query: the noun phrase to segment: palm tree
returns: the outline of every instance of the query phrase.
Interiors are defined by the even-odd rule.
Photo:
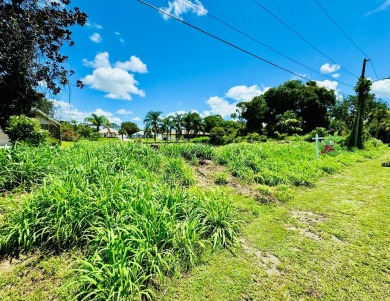
[[[104,116],[99,116],[93,113],[90,117],[85,118],[85,121],[88,122],[93,125],[96,126],[96,131],[98,132],[100,128],[100,126],[106,125],[109,123],[108,119]]]
[[[173,118],[173,123],[174,127],[176,130],[176,140],[180,140],[180,138],[182,134],[183,125],[184,121],[184,115],[182,114],[176,114]]]
[[[128,133],[122,128],[120,128],[118,132],[119,135],[121,135],[122,139],[123,142],[123,136]]]
[[[161,132],[166,134],[166,141],[168,140],[169,130],[169,117],[164,117],[166,118],[162,118],[160,124],[159,124]]]
[[[161,120],[160,115],[163,113],[160,111],[149,111],[146,115],[144,119],[144,124],[145,122],[146,127],[150,128],[154,133],[154,140],[156,144],[157,133],[159,128],[159,124]]]

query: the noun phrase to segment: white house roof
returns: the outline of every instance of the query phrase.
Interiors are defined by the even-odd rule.
[[[99,130],[99,133],[103,134],[108,133],[114,134],[118,134],[118,131],[114,129],[110,128],[109,130],[106,128],[102,128],[104,129]]]

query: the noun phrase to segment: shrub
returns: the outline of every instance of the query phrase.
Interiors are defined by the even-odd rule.
[[[198,138],[194,138],[190,141],[193,143],[199,143],[208,144],[210,141],[210,137],[196,137]]]
[[[224,143],[224,137],[226,133],[224,128],[222,127],[215,127],[211,130],[210,135],[210,143],[214,145],[223,145]]]
[[[6,128],[6,132],[11,142],[22,141],[33,145],[37,145],[44,142],[49,135],[48,131],[42,129],[38,120],[22,115],[18,116],[14,115],[10,117],[8,124],[10,125]]]

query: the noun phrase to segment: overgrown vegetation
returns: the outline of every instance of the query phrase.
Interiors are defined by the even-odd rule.
[[[182,158],[171,158],[163,155],[146,146],[135,144],[98,144],[90,142],[77,144],[66,149],[44,146],[33,148],[22,146],[1,151],[1,163],[8,171],[1,174],[2,190],[11,189],[22,184],[29,188],[39,183],[18,209],[7,213],[4,224],[0,230],[0,253],[4,255],[14,255],[39,249],[59,251],[77,247],[85,253],[79,262],[76,300],[128,300],[134,298],[147,298],[151,296],[150,285],[162,277],[190,267],[196,264],[204,251],[232,245],[235,241],[238,229],[237,218],[230,197],[222,191],[212,190],[206,193],[195,189],[186,190],[184,186],[190,185],[193,181],[192,171],[185,165]]]

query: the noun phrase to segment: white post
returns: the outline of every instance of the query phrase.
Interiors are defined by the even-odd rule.
[[[312,138],[312,140],[315,140],[315,152],[316,160],[320,159],[319,158],[319,151],[318,142],[323,139],[325,138],[323,137],[319,137],[317,133],[315,138]]]

